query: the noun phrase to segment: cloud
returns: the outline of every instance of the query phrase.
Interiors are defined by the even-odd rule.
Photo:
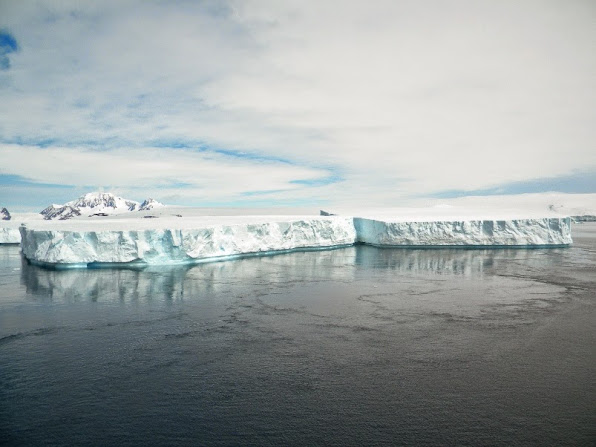
[[[2,5],[4,25],[16,33],[20,51],[11,53],[11,70],[0,73],[0,134],[1,152],[11,151],[10,164],[0,164],[2,172],[47,181],[78,183],[86,177],[77,172],[82,163],[93,163],[91,184],[171,188],[171,194],[205,194],[231,203],[244,193],[245,200],[263,200],[255,191],[265,191],[271,200],[320,200],[361,203],[377,200],[390,204],[413,197],[455,190],[483,190],[505,184],[565,176],[596,168],[594,115],[596,62],[592,47],[596,9],[590,2],[573,1],[563,4],[539,2],[332,1],[243,1],[217,2],[60,2],[56,3],[10,2]],[[193,154],[180,147],[218,148],[208,156]],[[35,163],[16,162],[17,157],[42,157],[46,172]],[[191,169],[210,181],[189,181]],[[326,185],[325,178],[342,179]],[[115,165],[119,162],[127,163],[127,170]],[[231,155],[245,153],[244,160]]]
[[[162,196],[166,190],[183,189],[192,192],[199,203],[206,200],[213,202],[228,199],[239,199],[245,191],[289,191],[304,183],[323,181],[330,175],[326,170],[307,168],[276,161],[247,159],[240,157],[232,157],[213,151],[204,150],[200,151],[148,147],[138,148],[125,148],[101,151],[84,148],[44,148],[20,145],[2,145],[0,149],[0,174],[8,174],[26,178],[28,182],[94,188],[106,186],[121,190],[140,189],[161,190]]]

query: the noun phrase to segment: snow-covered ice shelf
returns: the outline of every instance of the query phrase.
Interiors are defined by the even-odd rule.
[[[20,225],[26,222],[28,223],[33,220],[41,221],[41,216],[36,213],[19,213],[17,218],[14,214],[11,220],[0,220],[0,244],[19,244],[21,241],[21,237],[19,229]]]
[[[21,240],[20,232],[18,227],[0,227],[0,244],[19,244]]]
[[[71,221],[64,225],[53,225],[47,228],[34,228],[21,227],[22,251],[25,257],[33,263],[71,267],[86,267],[107,264],[128,264],[155,265],[182,264],[234,258],[239,256],[268,254],[294,250],[331,248],[355,244],[356,235],[352,217],[317,217],[239,216],[232,218],[196,218],[181,222],[170,221],[172,228],[163,228],[163,218],[153,226],[137,221],[139,225],[133,229],[118,228],[118,222],[96,222],[95,228],[90,228],[89,223]],[[130,221],[121,220],[121,223],[131,224]]]
[[[354,221],[359,242],[379,246],[538,246],[567,245],[571,243],[570,218],[541,218],[519,219],[454,220],[438,221],[401,221],[393,219],[369,219],[356,217]]]
[[[21,227],[22,251],[25,257],[33,263],[66,267],[88,267],[119,264],[138,265],[160,265],[204,262],[250,255],[263,255],[294,250],[325,249],[362,243],[380,246],[516,246],[520,247],[543,246],[564,246],[572,243],[569,218],[556,216],[541,217],[532,215],[525,217],[511,215],[489,216],[449,216],[443,211],[424,214],[402,213],[397,218],[394,212],[388,214],[376,213],[335,216],[206,216],[188,215],[182,219],[168,206],[155,213],[157,218],[132,218],[124,216],[63,221],[32,221]]]

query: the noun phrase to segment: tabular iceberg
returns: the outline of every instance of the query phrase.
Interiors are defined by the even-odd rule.
[[[340,217],[319,218],[314,217],[295,220],[281,220],[266,222],[255,221],[242,224],[207,226],[185,229],[106,230],[94,231],[59,230],[55,229],[37,230],[21,227],[21,245],[24,256],[33,263],[78,266],[86,266],[109,263],[155,264],[159,265],[188,263],[230,258],[242,255],[263,254],[300,249],[317,249],[351,245],[357,240],[352,218]]]
[[[197,218],[186,221],[183,228],[175,228],[177,224],[181,226],[180,220],[164,219],[149,222],[139,219],[132,221],[72,222],[60,224],[37,224],[37,228],[20,227],[22,251],[25,257],[34,263],[67,267],[86,267],[105,264],[163,265],[203,262],[249,255],[261,255],[293,250],[330,248],[361,243],[379,246],[559,246],[571,244],[570,219],[557,217],[500,220],[483,219],[469,220],[433,220],[423,221],[373,217],[316,216],[245,216],[232,218],[228,217]]]
[[[18,228],[4,227],[0,227],[0,244],[19,244],[21,240],[21,236]]]
[[[393,221],[389,219],[379,219],[361,218],[355,217],[354,222],[359,242],[379,246],[540,246],[567,245],[572,243],[569,218],[543,218],[496,220],[469,220],[412,222],[408,221]]]

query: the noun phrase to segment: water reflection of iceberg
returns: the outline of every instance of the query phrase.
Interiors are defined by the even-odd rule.
[[[153,267],[142,269],[109,268],[99,269],[51,270],[29,264],[23,259],[21,272],[21,281],[26,287],[27,293],[37,299],[56,301],[73,302],[91,299],[104,301],[165,300],[180,300],[190,297],[198,297],[225,292],[232,286],[240,286],[244,284],[283,284],[289,281],[307,281],[319,279],[334,280],[344,280],[353,273],[351,267],[355,262],[355,246],[347,248],[316,252],[299,252],[263,257],[257,257],[187,266]]]
[[[388,269],[405,273],[467,276],[480,275],[502,263],[523,262],[540,259],[541,249],[534,249],[523,250],[502,248],[474,249],[451,248],[439,249],[431,249],[409,248],[400,249],[360,246],[357,251],[356,260],[357,264],[376,269]],[[552,249],[548,252],[552,255],[556,252]],[[552,256],[547,259],[552,261]]]
[[[384,269],[406,274],[465,276],[478,277],[502,264],[544,262],[539,250],[489,249],[431,249],[380,248],[359,245],[335,250],[312,252],[300,252],[187,266],[167,267],[154,267],[143,269],[124,269],[120,268],[100,269],[50,270],[23,263],[21,271],[21,281],[26,287],[27,293],[35,299],[70,302],[87,300],[116,301],[154,300],[173,301],[241,290],[244,285],[282,287],[290,282],[323,281],[351,282],[361,269]]]
[[[50,270],[30,265],[24,262],[21,271],[21,281],[26,287],[27,294],[33,296],[36,300],[66,302],[91,301],[132,301],[142,299],[174,299],[181,294],[180,286],[184,285],[185,269],[165,271],[157,273],[128,269],[76,270],[61,271]]]

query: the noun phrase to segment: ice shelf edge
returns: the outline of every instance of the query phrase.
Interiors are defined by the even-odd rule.
[[[310,217],[298,220],[213,226],[193,229],[120,230],[87,231],[20,228],[22,253],[32,263],[48,267],[73,268],[89,268],[107,266],[135,266],[191,264],[224,260],[250,256],[262,256],[293,251],[331,249],[360,243],[377,246],[430,248],[435,247],[502,247],[519,248],[568,246],[572,243],[570,218],[543,218],[500,220],[465,220],[414,222],[354,217]]]
[[[18,228],[2,227],[0,229],[0,244],[19,244],[21,241],[21,236]]]

